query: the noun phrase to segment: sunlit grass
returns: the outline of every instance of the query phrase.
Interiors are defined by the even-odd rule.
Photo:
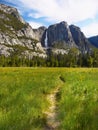
[[[16,130],[33,129],[38,128],[36,129],[41,129],[44,125],[45,121],[43,113],[42,113],[44,109],[46,109],[48,105],[48,103],[45,97],[47,93],[48,93],[55,87],[56,87],[59,82],[58,81],[58,75],[54,75],[56,74],[53,72],[38,69],[26,68],[0,68],[0,130]]]
[[[44,112],[49,106],[49,103],[46,98],[46,95],[59,85],[60,86],[61,84],[60,93],[60,98],[58,101],[58,108],[59,114],[58,118],[61,123],[59,130],[97,130],[98,128],[98,95],[98,70],[93,68],[89,69],[85,68],[81,69],[82,68],[0,68],[0,130],[41,130],[45,127],[46,119]],[[61,80],[63,79],[64,80],[63,85],[61,81]]]
[[[98,128],[98,91],[98,70],[96,69],[73,69],[73,71],[70,71],[68,74],[67,72],[63,73],[63,75],[65,78],[66,82],[62,88],[62,94],[61,99],[59,103],[59,119],[61,122],[61,124],[60,129],[62,130],[66,129],[67,130],[97,130]]]

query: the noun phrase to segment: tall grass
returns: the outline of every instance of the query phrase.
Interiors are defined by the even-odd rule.
[[[51,93],[56,87],[61,85],[60,91],[58,95],[58,108],[59,114],[58,118],[61,124],[59,128],[59,130],[98,130],[98,95],[98,70],[96,69],[77,69],[69,68],[71,69],[63,68],[0,68],[0,130],[43,130],[46,124],[46,118],[44,114],[44,112],[49,106],[50,105],[46,97],[48,93]]]
[[[42,69],[22,68],[0,68],[0,130],[28,130],[35,129],[39,130],[43,128],[45,124],[45,118],[43,112],[49,105],[48,102],[45,97],[46,97],[46,94],[50,92],[53,88],[57,86],[59,82],[58,81],[58,75],[53,71],[49,71]]]
[[[68,71],[63,72],[62,74],[66,81],[63,86],[61,92],[61,98],[59,101],[59,117],[58,117],[61,123],[60,130],[98,130],[98,70],[96,69],[74,69],[70,71],[68,73]]]

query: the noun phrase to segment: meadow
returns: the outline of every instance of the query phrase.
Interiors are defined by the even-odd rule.
[[[25,68],[27,67],[21,68],[16,68],[12,67],[14,68],[0,68],[0,130],[45,130],[46,122],[46,116],[44,112],[49,108],[50,104],[46,97],[49,94],[59,86],[60,87],[59,91],[56,96],[56,101],[58,117],[57,117],[60,123],[58,130],[98,130],[98,69],[90,68]]]

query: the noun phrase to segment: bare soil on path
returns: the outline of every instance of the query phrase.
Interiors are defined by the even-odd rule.
[[[45,130],[59,130],[57,129],[60,124],[60,123],[57,118],[58,113],[57,112],[57,95],[59,92],[59,88],[61,87],[57,87],[54,91],[47,95],[47,100],[49,101],[50,105],[50,106],[47,111],[44,112],[46,116],[46,125]]]

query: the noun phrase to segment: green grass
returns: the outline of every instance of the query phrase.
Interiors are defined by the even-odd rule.
[[[98,70],[96,69],[74,69],[68,72],[64,72],[62,73],[65,78],[66,82],[62,88],[61,93],[61,99],[59,102],[59,117],[58,117],[61,122],[60,130],[98,130]]]
[[[46,99],[47,94],[50,93],[59,85],[60,86],[61,85],[60,91],[58,95],[58,109],[59,113],[58,118],[61,123],[59,130],[98,130],[98,95],[98,70],[96,69],[77,69],[69,68],[71,69],[63,68],[0,68],[0,130],[43,130],[46,124],[46,118],[44,114],[44,111],[49,107],[49,103]]]

